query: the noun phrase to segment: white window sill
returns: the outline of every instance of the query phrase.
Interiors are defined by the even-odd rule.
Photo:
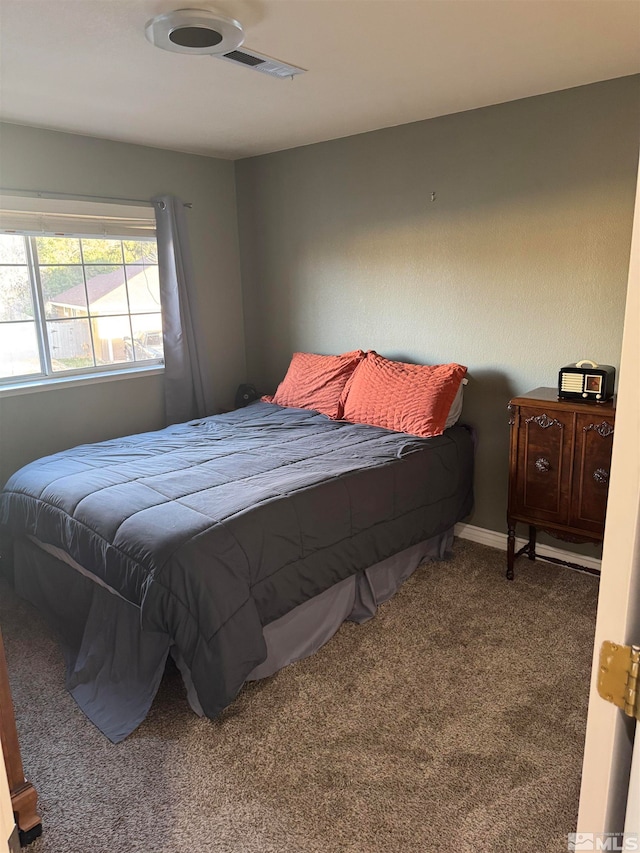
[[[164,373],[164,365],[156,364],[152,366],[101,372],[97,373],[50,378],[19,382],[0,386],[0,398],[5,397],[48,391],[61,388],[72,387],[118,380],[129,379],[139,376],[148,376]]]

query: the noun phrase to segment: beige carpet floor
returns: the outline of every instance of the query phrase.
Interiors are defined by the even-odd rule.
[[[63,688],[63,658],[43,619],[2,585],[0,612],[26,772],[38,790],[45,834],[31,846],[32,853],[174,853],[440,853],[561,853],[576,819],[598,582],[594,577],[546,564],[518,560],[515,583],[504,581],[504,553],[457,539],[452,561],[423,565],[373,620],[362,626],[345,624],[332,641],[314,656],[246,689],[218,721],[199,720],[188,708],[179,676],[169,671],[147,721],[123,743],[113,746],[89,723]]]

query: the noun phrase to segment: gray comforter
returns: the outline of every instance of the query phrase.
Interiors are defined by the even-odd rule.
[[[207,716],[214,717],[233,700],[249,672],[266,657],[261,627],[348,576],[422,540],[446,530],[469,513],[472,505],[472,443],[467,429],[455,426],[437,438],[423,439],[368,426],[334,422],[314,412],[257,402],[244,409],[153,432],[76,448],[38,460],[13,475],[0,498],[0,526],[14,537],[30,536],[61,549],[118,594],[140,608],[142,628],[168,634],[189,667],[202,706]]]

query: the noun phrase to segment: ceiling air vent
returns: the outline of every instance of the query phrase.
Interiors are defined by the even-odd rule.
[[[255,51],[246,49],[240,50],[235,50],[222,54],[215,54],[216,58],[245,66],[277,78],[289,78],[304,73],[305,69],[300,68],[263,55]]]

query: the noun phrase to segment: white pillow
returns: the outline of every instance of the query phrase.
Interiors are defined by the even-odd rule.
[[[459,419],[462,411],[463,403],[463,387],[467,384],[467,380],[465,377],[461,383],[452,403],[450,410],[445,423],[445,429],[446,429],[454,425]]]

